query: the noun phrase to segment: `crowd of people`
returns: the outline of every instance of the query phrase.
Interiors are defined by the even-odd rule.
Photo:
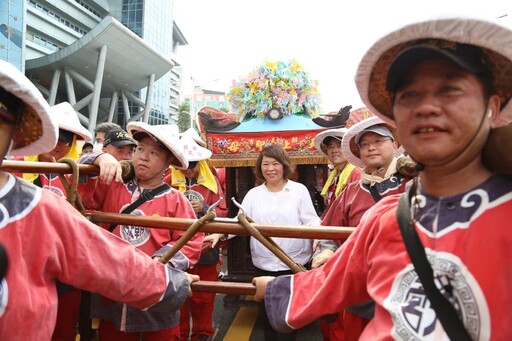
[[[320,319],[323,340],[451,339],[506,340],[512,315],[506,303],[511,303],[512,238],[507,232],[507,214],[512,207],[511,159],[491,142],[511,145],[512,52],[509,47],[512,31],[487,21],[453,18],[414,23],[381,38],[366,52],[357,71],[356,82],[361,98],[374,115],[347,127],[324,130],[315,137],[315,148],[333,165],[321,192],[327,208],[319,217],[307,187],[291,179],[295,168],[283,145],[264,145],[253,169],[259,183],[242,198],[241,211],[257,223],[308,226],[352,226],[356,230],[346,241],[273,237],[273,242],[304,271],[296,272],[252,236],[250,247],[256,293],[265,340],[295,340],[300,329]],[[9,173],[0,170],[0,240],[8,258],[8,269],[0,280],[0,340],[75,340],[85,291],[91,293],[88,317],[95,320],[99,340],[205,340],[213,338],[212,318],[215,294],[192,292],[190,284],[199,280],[218,281],[219,269],[219,242],[233,236],[196,232],[166,264],[158,262],[186,232],[120,224],[92,224],[67,202],[65,180],[55,174]],[[99,167],[99,175],[78,177],[78,192],[85,209],[137,215],[198,219],[214,208],[217,217],[227,217],[224,174],[207,163],[213,154],[193,128],[180,133],[176,124],[152,125],[142,122],[129,122],[125,130],[115,123],[99,123],[92,135],[81,125],[74,107],[65,102],[50,107],[35,86],[11,64],[0,61],[0,158],[50,163],[63,158]],[[416,172],[402,170],[403,159],[413,164]]]

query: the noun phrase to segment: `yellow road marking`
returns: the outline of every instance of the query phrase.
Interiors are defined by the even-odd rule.
[[[249,307],[240,307],[238,312],[234,319],[223,340],[224,341],[248,341],[254,327],[258,314],[258,306],[251,306]]]

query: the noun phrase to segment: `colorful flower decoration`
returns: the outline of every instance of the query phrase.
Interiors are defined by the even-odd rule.
[[[236,81],[233,81],[232,89],[228,92],[227,97],[239,119],[246,118],[246,115],[261,118],[265,116],[269,109],[274,108],[279,108],[284,116],[287,116],[300,113],[308,114],[313,117],[317,116],[316,112],[320,101],[316,80],[310,80],[307,73],[299,63],[295,60],[291,60],[287,62],[272,62],[266,61],[252,72]]]

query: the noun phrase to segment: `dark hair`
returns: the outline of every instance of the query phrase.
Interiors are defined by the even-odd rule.
[[[86,148],[88,148],[86,147],[92,148],[94,147],[92,143],[88,142],[87,142],[85,143],[84,143],[82,147],[82,151]]]
[[[199,161],[189,161],[189,167],[188,165],[187,169],[193,169],[197,166],[198,162]]]
[[[10,92],[6,90],[0,86],[0,103],[7,110],[2,110],[4,119],[8,121],[12,121],[15,126],[20,122],[24,107],[24,103],[21,99]]]
[[[114,130],[122,130],[121,126],[118,125],[118,124],[111,122],[104,122],[97,125],[94,130],[95,133],[101,132],[106,134]]]
[[[295,166],[292,164],[290,159],[287,153],[282,146],[275,144],[270,144],[263,148],[257,159],[256,166],[256,176],[261,180],[265,180],[261,170],[262,160],[264,156],[273,158],[283,165],[283,177],[287,178],[289,174],[295,170]]]
[[[341,142],[341,141],[336,138],[333,136],[328,136],[323,139],[322,144],[327,146],[332,140],[337,140]]]
[[[59,133],[58,138],[60,140],[68,143],[72,142],[73,138],[75,135],[76,134],[72,132],[67,130],[61,129],[59,129]]]

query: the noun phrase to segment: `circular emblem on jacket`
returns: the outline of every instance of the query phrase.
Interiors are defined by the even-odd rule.
[[[482,292],[477,282],[460,259],[452,254],[426,249],[428,259],[433,269],[435,284],[440,291],[451,303],[455,308],[459,316],[462,320],[473,340],[489,340],[490,321],[489,312]],[[424,289],[412,264],[410,264],[399,273],[395,279],[390,294],[384,302],[384,307],[389,311],[394,322],[393,336],[398,340],[436,340],[445,333],[426,295]]]
[[[191,201],[196,200],[202,203],[204,202],[204,198],[199,192],[192,190],[188,190],[184,192],[185,197],[191,202]]]
[[[120,231],[121,237],[129,242],[135,246],[139,246],[145,243],[150,237],[150,233],[148,228],[140,226],[126,225],[120,225]],[[145,214],[141,211],[137,209],[130,214],[135,215],[142,216]]]

